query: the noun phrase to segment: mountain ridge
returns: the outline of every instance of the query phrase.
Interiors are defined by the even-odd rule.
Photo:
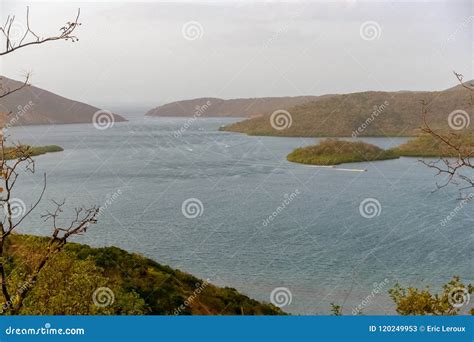
[[[206,97],[170,102],[154,108],[148,111],[145,116],[169,116],[186,117],[195,115],[205,117],[250,117],[260,115],[280,109],[282,106],[295,105],[317,99],[321,96],[299,96],[289,97],[273,97],[251,98],[246,98],[224,99],[212,97]]]
[[[258,117],[251,118],[219,128],[223,131],[239,132],[251,135],[290,136],[313,137],[376,136],[417,136],[423,123],[422,116],[422,100],[426,103],[428,121],[433,128],[440,129],[455,129],[456,122],[450,118],[453,112],[460,113],[469,124],[472,108],[469,91],[460,85],[443,91],[384,92],[380,91],[369,91],[354,93],[333,95],[290,107],[280,108],[289,112],[287,126],[281,128],[272,126],[272,117],[270,112]],[[473,130],[474,126],[467,124],[466,130]]]
[[[88,104],[70,99],[41,88],[31,85],[29,85],[0,99],[0,104],[1,122],[2,126],[9,123],[9,126],[25,125],[58,124],[92,123],[94,114],[102,109]],[[0,83],[5,91],[9,89],[17,89],[23,83],[0,75]],[[115,122],[122,122],[127,120],[118,114],[112,113]],[[8,117],[7,118],[7,113],[11,113]]]

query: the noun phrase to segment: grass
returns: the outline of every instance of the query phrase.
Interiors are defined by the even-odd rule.
[[[62,147],[56,145],[52,145],[40,146],[35,147],[27,145],[21,145],[18,147],[5,147],[5,160],[15,159],[21,156],[27,156],[31,157],[40,155],[53,152],[59,152],[64,151]]]
[[[327,139],[320,142],[319,144],[307,147],[297,148],[287,156],[288,161],[305,164],[320,165],[336,165],[344,163],[363,162],[368,161],[394,159],[399,157],[394,151],[388,150],[384,150],[374,145],[362,142],[355,142],[333,139]]]

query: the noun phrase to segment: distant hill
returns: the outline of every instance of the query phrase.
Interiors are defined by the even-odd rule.
[[[448,123],[449,114],[455,110],[464,110],[474,119],[469,91],[460,85],[443,91],[427,92],[412,91],[386,92],[371,91],[322,97],[302,104],[280,108],[287,110],[291,116],[291,126],[280,130],[276,129],[271,125],[271,111],[260,117],[252,118],[223,127],[220,130],[246,133],[250,135],[301,136],[313,137],[362,136],[413,136],[419,134],[419,128],[422,124],[422,100],[429,104],[429,110],[428,119],[433,128],[449,128]],[[474,130],[474,122],[468,126],[466,130]]]
[[[2,116],[1,125],[14,117],[15,119],[12,125],[62,124],[85,123],[91,123],[94,113],[100,110],[99,108],[83,103],[65,98],[43,89],[38,88],[34,86],[29,86],[0,99],[0,113]],[[23,83],[1,76],[0,83],[4,89],[15,89]],[[126,121],[122,116],[114,114],[115,122]],[[12,112],[8,119],[5,119],[5,113]]]
[[[298,105],[310,101],[318,99],[318,96],[299,96],[297,97],[278,97],[250,98],[232,99],[226,100],[218,98],[202,98],[172,102],[155,108],[147,112],[146,115],[151,116],[166,116],[189,117],[196,115],[202,117],[251,117],[268,113],[280,109]]]

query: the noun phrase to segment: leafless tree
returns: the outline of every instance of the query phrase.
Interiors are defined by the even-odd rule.
[[[6,247],[7,240],[15,230],[35,209],[42,200],[46,190],[47,180],[45,173],[43,177],[43,186],[36,199],[27,208],[23,201],[18,202],[13,196],[13,191],[16,183],[22,172],[35,173],[35,162],[32,157],[32,151],[29,146],[18,144],[7,147],[5,135],[1,134],[0,139],[0,270],[0,279],[1,291],[4,301],[0,311],[2,313],[9,312],[15,315],[21,309],[23,301],[34,286],[41,272],[53,255],[61,251],[71,236],[84,234],[90,224],[96,223],[99,207],[83,208],[76,208],[74,216],[70,224],[63,226],[58,223],[58,218],[63,211],[64,202],[54,202],[55,210],[42,216],[44,220],[52,222],[53,230],[45,250],[37,264],[27,276],[24,284],[15,288],[15,284],[8,284],[9,275],[5,269],[8,262]],[[64,40],[78,41],[73,33],[80,24],[78,21],[80,13],[79,9],[74,21],[68,22],[61,28],[59,35],[43,38],[31,29],[29,18],[29,10],[27,7],[25,33],[15,41],[11,37],[13,25],[15,24],[15,16],[9,16],[4,26],[0,27],[0,31],[6,41],[5,49],[0,53],[0,57],[25,47],[41,44],[51,41]],[[23,84],[15,89],[0,87],[0,98],[5,97],[29,85],[29,74]]]
[[[451,131],[445,131],[437,129],[433,129],[430,125],[428,120],[429,112],[428,105],[423,100],[422,105],[422,114],[423,122],[422,131],[430,135],[434,140],[440,144],[441,149],[445,152],[446,156],[441,157],[437,160],[428,162],[423,161],[424,164],[437,171],[437,175],[442,175],[446,176],[445,180],[441,184],[437,184],[438,189],[444,187],[451,183],[459,184],[460,180],[464,185],[460,187],[460,191],[474,187],[474,179],[471,175],[464,173],[464,170],[474,170],[474,163],[472,159],[474,156],[474,148],[472,144],[466,144],[463,133]],[[464,81],[464,75],[454,72],[454,74],[460,83],[466,90],[470,92],[471,100],[471,107],[473,103],[474,85]]]
[[[37,45],[53,41],[63,40],[68,41],[75,42],[79,40],[74,34],[75,30],[82,24],[79,23],[80,9],[78,9],[76,17],[71,21],[66,22],[66,24],[60,28],[58,34],[44,37],[38,33],[31,27],[30,18],[29,7],[27,7],[26,14],[25,23],[20,23],[15,16],[9,15],[4,24],[0,28],[0,46],[4,46],[0,51],[0,56],[4,56],[29,46]],[[23,83],[19,86],[12,89],[3,85],[0,78],[0,98],[7,96],[29,85],[30,78],[30,74],[27,74]],[[19,26],[21,32],[16,37],[16,27]]]

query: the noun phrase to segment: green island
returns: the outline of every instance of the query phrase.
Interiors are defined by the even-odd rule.
[[[274,305],[259,302],[239,293],[236,289],[227,287],[222,288],[211,284],[212,280],[204,281],[184,272],[165,266],[145,257],[115,247],[93,248],[84,244],[68,243],[61,253],[56,254],[44,268],[33,288],[26,298],[19,313],[25,315],[243,315],[285,315],[283,311]],[[19,234],[12,234],[5,247],[8,258],[5,264],[10,280],[11,291],[20,288],[26,282],[26,277],[37,264],[50,238]]]
[[[5,147],[4,152],[4,159],[7,160],[16,159],[20,157],[31,157],[40,155],[53,152],[60,152],[64,150],[62,147],[55,145],[38,146],[20,145],[21,146],[9,147]]]
[[[456,157],[458,152],[432,136],[427,134],[423,134],[395,148],[385,150],[374,145],[363,142],[359,142],[340,140],[332,138],[321,141],[319,144],[305,147],[297,148],[287,156],[287,161],[298,163],[316,165],[336,165],[344,163],[349,163],[393,159],[401,157],[418,157],[422,158],[445,157]],[[474,134],[468,133],[457,135],[450,135],[449,137],[454,145],[462,146],[462,155],[474,156]]]
[[[315,145],[296,149],[287,156],[287,160],[293,162],[305,164],[320,165],[335,165],[345,163],[361,162],[368,161],[394,159],[399,157],[393,150],[384,150],[374,145],[362,142],[356,142],[334,139],[326,139]]]
[[[412,139],[405,143],[393,149],[394,152],[401,156],[410,157],[457,157],[458,153],[456,150],[432,136],[428,134],[423,134],[414,139]],[[458,134],[452,134],[449,132],[443,132],[442,135],[449,137],[450,142],[461,149],[462,155],[467,156],[474,156],[474,134],[470,133]]]

